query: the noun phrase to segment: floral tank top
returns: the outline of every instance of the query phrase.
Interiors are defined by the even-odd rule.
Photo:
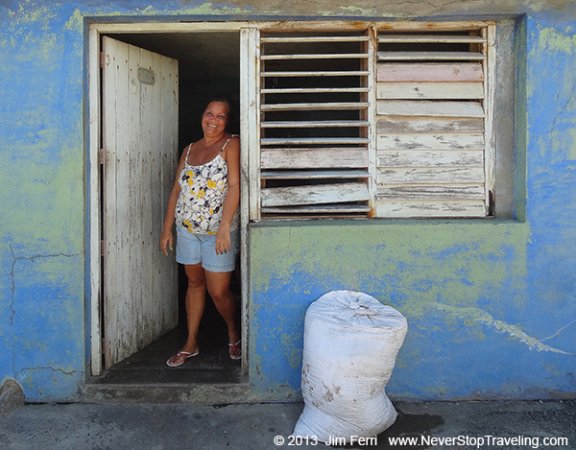
[[[222,153],[226,146],[235,135],[228,138],[217,155],[210,161],[204,164],[196,166],[188,164],[188,157],[192,143],[188,147],[184,166],[179,176],[180,191],[176,206],[176,225],[194,234],[216,234],[222,217],[223,205],[228,186],[227,175],[228,168]],[[238,213],[236,213],[231,225],[232,230],[237,228]]]

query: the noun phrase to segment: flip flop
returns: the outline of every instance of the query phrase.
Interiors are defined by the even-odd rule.
[[[229,357],[233,360],[237,360],[241,359],[241,346],[240,348],[241,339],[234,343],[230,343],[228,344],[229,350],[228,348],[229,353]]]
[[[180,351],[175,355],[171,356],[166,362],[166,365],[170,367],[177,367],[183,364],[189,358],[196,356],[200,353],[198,349],[197,351],[193,352]]]

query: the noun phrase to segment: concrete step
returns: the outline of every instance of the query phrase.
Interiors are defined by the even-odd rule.
[[[161,383],[133,384],[125,383],[119,384],[105,383],[87,383],[82,390],[80,401],[88,403],[176,403],[209,404],[213,405],[220,404],[245,403],[252,403],[260,400],[251,390],[247,382],[239,383],[196,383],[192,384],[176,383]]]

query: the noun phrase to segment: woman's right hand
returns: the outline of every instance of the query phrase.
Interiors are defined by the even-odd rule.
[[[168,256],[168,250],[172,251],[173,249],[173,235],[172,231],[168,230],[170,231],[164,231],[161,233],[160,240],[160,249],[165,256]]]

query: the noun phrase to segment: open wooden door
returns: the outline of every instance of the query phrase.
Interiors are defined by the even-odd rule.
[[[102,181],[102,235],[103,339],[104,367],[108,368],[144,347],[177,325],[178,304],[177,289],[177,267],[172,254],[165,258],[159,250],[159,236],[178,156],[178,61],[104,36],[102,43],[103,56],[102,81],[103,164]]]

